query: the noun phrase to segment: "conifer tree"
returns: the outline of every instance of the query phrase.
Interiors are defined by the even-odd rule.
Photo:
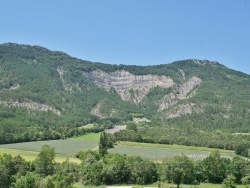
[[[103,156],[108,153],[107,150],[108,146],[107,148],[108,137],[107,139],[107,133],[104,131],[102,131],[100,136],[99,145],[99,153]]]

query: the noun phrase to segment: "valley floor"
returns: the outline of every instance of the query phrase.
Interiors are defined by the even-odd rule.
[[[73,162],[81,163],[75,156],[78,152],[92,149],[96,149],[98,146],[98,141],[101,133],[91,133],[79,137],[62,140],[57,140],[41,141],[20,143],[8,144],[0,145],[0,154],[4,153],[8,153],[14,155],[14,156],[19,154],[27,160],[34,160],[43,145],[47,144],[48,145],[55,148],[56,156],[56,161],[61,162],[68,157]],[[151,159],[156,161],[160,161],[167,157],[183,154],[195,160],[201,160],[207,157],[211,151],[217,150],[212,148],[199,147],[176,145],[156,144],[121,141],[113,148],[109,149],[109,153],[125,154],[132,156],[139,156],[143,158]],[[229,158],[233,158],[235,155],[234,151],[228,150],[218,150],[223,157]]]

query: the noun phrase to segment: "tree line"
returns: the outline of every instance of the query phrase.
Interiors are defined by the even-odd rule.
[[[162,123],[151,122],[149,123],[145,123],[141,125],[134,123],[127,123],[127,129],[118,132],[114,134],[116,140],[125,141],[152,143],[163,144],[174,144],[192,146],[214,148],[231,150],[235,150],[237,154],[247,157],[248,155],[247,149],[250,149],[250,136],[247,134],[234,134],[217,130],[210,131],[206,130],[201,130],[197,128],[190,125],[170,125]]]
[[[25,160],[19,156],[14,157],[9,154],[0,155],[0,187],[3,188],[62,188],[72,188],[76,182],[80,182],[84,185],[101,185],[134,184],[139,184],[143,185],[157,182],[160,183],[166,182],[176,184],[178,188],[180,184],[190,184],[197,185],[202,182],[219,183],[226,187],[235,187],[236,184],[250,184],[250,161],[240,157],[235,157],[232,159],[222,158],[218,151],[211,152],[208,157],[200,161],[195,161],[184,155],[176,156],[171,158],[167,157],[160,163],[139,157],[116,154],[110,154],[106,151],[107,145],[97,151],[92,150],[79,152],[76,156],[83,161],[79,164],[73,163],[68,159],[61,163],[54,162],[55,154],[55,149],[47,145],[44,145],[35,160],[30,162]]]

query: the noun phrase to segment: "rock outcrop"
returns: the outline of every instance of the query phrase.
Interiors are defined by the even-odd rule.
[[[178,117],[182,115],[192,114],[193,112],[200,113],[204,111],[203,109],[198,107],[193,103],[189,104],[187,104],[179,105],[166,114],[165,113],[165,118],[167,119],[174,118]]]
[[[7,91],[11,91],[19,89],[21,86],[19,83],[18,83],[14,84],[15,85],[8,87],[10,88],[5,88],[1,90],[0,89],[0,93],[3,92]],[[1,84],[1,80],[0,82]]]
[[[195,89],[202,83],[201,79],[197,77],[193,77],[188,80],[182,84],[178,84],[174,82],[172,78],[167,76],[161,75],[135,75],[128,72],[124,70],[107,73],[100,70],[89,72],[84,72],[83,75],[87,78],[91,80],[100,87],[101,87],[107,90],[114,88],[123,100],[128,101],[132,101],[138,105],[142,100],[148,93],[152,89],[156,87],[167,88],[171,87],[173,91],[165,96],[156,102],[158,106],[158,113],[172,106],[177,104],[179,101],[187,99],[195,94]],[[168,114],[169,117],[177,117],[181,114],[187,114],[191,113],[194,108],[190,108],[194,105],[188,105],[186,106],[180,106],[176,113],[172,114]],[[98,104],[92,111],[92,114],[99,116],[101,119],[103,116],[100,112]],[[185,72],[180,69],[183,79],[185,79]]]
[[[105,90],[109,90],[113,87],[123,100],[130,101],[132,101],[137,104],[145,97],[150,90],[151,89],[158,86],[159,87],[166,88],[170,87],[174,85],[174,81],[170,77],[162,75],[161,76],[155,75],[135,75],[123,70],[110,73],[107,73],[103,71],[99,70],[95,71],[89,72],[84,72],[83,75],[94,82],[95,83],[100,87],[107,89]]]
[[[176,92],[165,95],[162,99],[158,101],[159,109],[158,107],[158,112],[163,111],[163,110],[168,108],[171,106],[175,105],[178,101],[183,100],[191,96],[195,93],[195,88],[201,84],[202,82],[203,81],[199,78],[197,77],[193,77],[186,82],[181,85],[176,85]]]
[[[12,107],[19,107],[28,109],[32,110],[47,111],[51,111],[56,114],[59,115],[61,115],[60,111],[52,107],[45,104],[41,104],[34,102],[27,102],[11,101],[1,101],[0,99],[0,104],[4,106],[10,107],[14,106]]]
[[[101,113],[100,110],[100,104],[99,104],[93,108],[91,112],[91,114],[95,115],[100,118],[102,119],[106,117],[106,116]]]

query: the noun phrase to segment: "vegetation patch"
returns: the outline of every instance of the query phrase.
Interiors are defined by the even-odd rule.
[[[77,137],[76,138],[76,139],[87,140],[91,140],[98,141],[100,137],[100,133],[91,133]]]
[[[3,155],[4,153],[9,154],[13,155],[11,156],[16,156],[20,155],[23,158],[28,161],[34,161],[37,156],[39,153],[40,152],[24,150],[20,149],[3,148],[0,148],[0,155]],[[55,161],[61,163],[67,159],[68,157],[69,159],[69,161],[72,162],[80,164],[81,160],[78,159],[74,157],[68,155],[60,154],[56,154],[55,157]]]

